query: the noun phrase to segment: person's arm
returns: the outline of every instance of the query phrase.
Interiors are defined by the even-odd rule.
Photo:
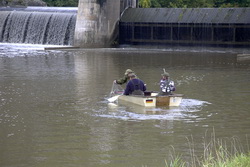
[[[170,91],[175,91],[176,89],[173,81],[170,81],[169,85],[170,89]]]
[[[144,83],[142,82],[143,93],[144,92],[146,91],[146,87]]]
[[[126,75],[124,75],[124,77],[116,80],[116,83],[121,85],[127,82],[128,79]]]

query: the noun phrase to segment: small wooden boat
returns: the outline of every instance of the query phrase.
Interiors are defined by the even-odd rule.
[[[163,95],[159,95],[159,92],[152,91],[148,92],[144,92],[144,95],[123,95],[124,90],[120,85],[116,84],[113,83],[112,89],[110,95],[111,98],[108,99],[109,102],[114,102],[118,100],[118,104],[120,100],[121,101],[132,103],[142,106],[148,107],[165,106],[179,106],[182,100],[183,94],[177,94]]]
[[[179,106],[182,100],[183,94],[179,94],[163,95],[158,95],[158,93],[150,93],[150,95],[143,95],[145,96],[137,95],[131,95],[125,96],[127,95],[120,95],[118,98],[118,104],[119,102],[120,101],[124,101],[133,103],[139,105],[147,107],[164,106]]]

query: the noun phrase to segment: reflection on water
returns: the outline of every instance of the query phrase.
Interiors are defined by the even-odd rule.
[[[0,166],[87,166],[91,167],[100,166],[118,167],[137,166],[165,166],[165,160],[171,157],[170,150],[174,147],[176,153],[181,153],[190,163],[190,147],[186,138],[192,136],[197,156],[202,156],[204,135],[215,130],[217,138],[225,138],[237,136],[244,148],[249,141],[246,135],[250,136],[250,115],[249,111],[250,103],[250,64],[246,62],[237,62],[236,54],[241,53],[250,53],[249,49],[234,49],[180,48],[160,49],[116,48],[69,50],[59,50],[51,51],[43,50],[43,46],[13,45],[1,44],[0,51]],[[163,67],[169,72],[171,79],[175,81],[177,89],[176,93],[184,94],[183,101],[179,107],[146,108],[132,104],[108,103],[109,94],[111,89],[113,80],[122,76],[127,68],[133,69],[136,73],[146,84],[149,91],[158,91],[159,87],[157,83],[160,79]]]

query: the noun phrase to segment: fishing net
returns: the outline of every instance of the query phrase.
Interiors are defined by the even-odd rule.
[[[110,93],[110,97],[112,97],[118,95],[122,95],[124,91],[124,90],[121,85],[114,83],[113,82],[112,88]]]

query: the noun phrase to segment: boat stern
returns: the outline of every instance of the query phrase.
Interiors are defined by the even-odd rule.
[[[172,94],[174,95],[162,96],[157,96],[156,99],[156,106],[179,106],[182,100],[183,95],[181,94]]]

